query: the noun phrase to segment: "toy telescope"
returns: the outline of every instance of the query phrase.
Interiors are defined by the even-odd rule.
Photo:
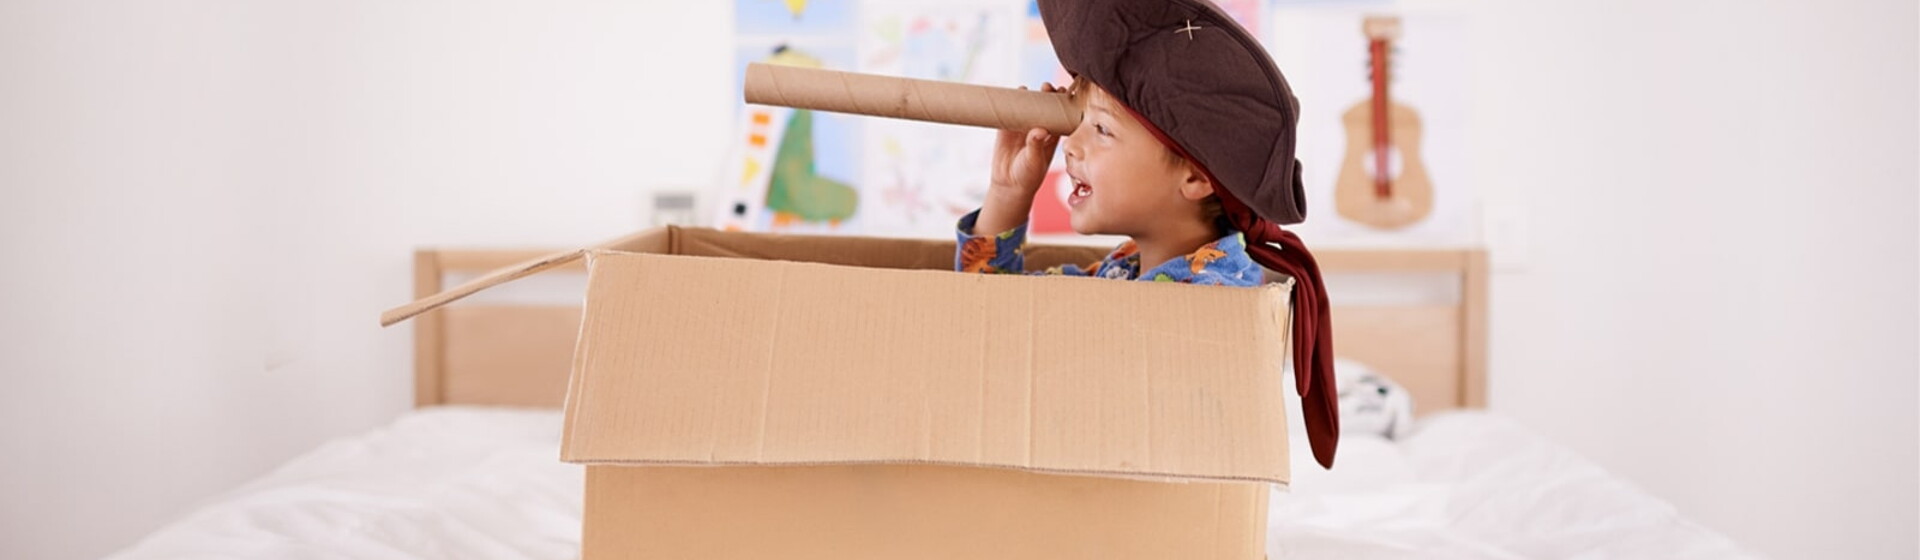
[[[1080,123],[1084,100],[1065,92],[1047,92],[756,63],[748,64],[744,82],[745,101],[749,103],[1000,129],[1026,130],[1038,127],[1058,135],[1070,134]]]

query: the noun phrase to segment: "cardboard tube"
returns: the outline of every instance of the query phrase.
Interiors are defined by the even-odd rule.
[[[745,101],[750,103],[1001,129],[1025,130],[1037,127],[1059,135],[1070,134],[1079,123],[1082,110],[1081,101],[1066,93],[1053,93],[997,87],[755,63],[748,64],[744,84]]]

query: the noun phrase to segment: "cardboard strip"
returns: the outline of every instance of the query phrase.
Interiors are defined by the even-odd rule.
[[[486,289],[558,267],[579,259],[584,255],[585,250],[575,249],[547,255],[518,265],[498,270],[452,288],[413,302],[386,311],[381,314],[381,326],[387,327]]]
[[[680,230],[675,226],[649,230],[601,243],[588,248],[567,250],[545,255],[491,272],[460,285],[383,312],[379,321],[382,327],[388,327],[489,288],[560,267],[582,258],[587,251],[597,249],[613,249],[626,251],[663,253],[670,252]]]
[[[750,63],[744,79],[744,101],[751,103],[999,129],[1025,130],[1038,127],[1060,135],[1070,134],[1081,120],[1082,102],[1065,93],[1052,93],[958,83],[765,64]]]

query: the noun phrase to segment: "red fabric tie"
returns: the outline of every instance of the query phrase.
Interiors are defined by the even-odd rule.
[[[1334,376],[1331,325],[1328,300],[1317,262],[1296,235],[1260,217],[1223,189],[1217,189],[1224,215],[1232,225],[1246,236],[1248,252],[1254,261],[1269,269],[1291,276],[1296,283],[1291,299],[1293,308],[1292,347],[1297,391],[1301,398],[1306,429],[1315,459],[1324,468],[1332,468],[1339,437],[1338,396]]]

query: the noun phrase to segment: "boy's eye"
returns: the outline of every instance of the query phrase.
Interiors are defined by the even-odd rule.
[[[1112,136],[1108,128],[1103,124],[1096,124],[1095,129],[1098,134],[1105,136]]]

